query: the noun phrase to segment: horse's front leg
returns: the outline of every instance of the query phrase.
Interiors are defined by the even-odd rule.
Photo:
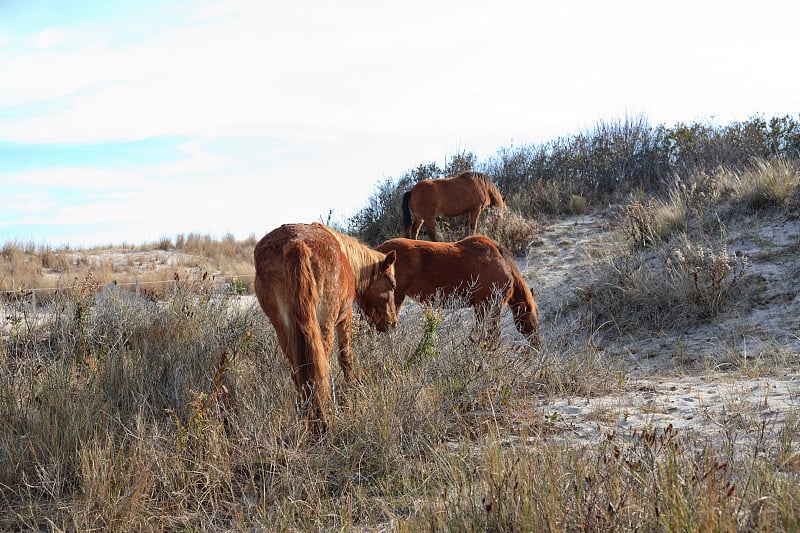
[[[465,237],[469,237],[470,235],[474,235],[477,231],[477,226],[478,222],[482,209],[478,207],[478,209],[468,212],[466,221],[465,226]]]
[[[436,230],[436,219],[435,215],[431,215],[430,217],[426,217],[424,220],[425,225],[429,235],[430,239],[434,242],[438,241]]]

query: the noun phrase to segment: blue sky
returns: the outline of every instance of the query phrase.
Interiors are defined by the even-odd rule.
[[[138,0],[134,2],[0,0],[0,240],[78,246],[147,242],[192,232],[214,235],[259,236],[282,223],[319,221],[331,211],[338,222],[365,205],[378,183],[427,161],[441,162],[466,149],[483,159],[512,144],[540,143],[591,128],[597,121],[643,114],[654,124],[709,120],[722,122],[800,113],[800,74],[796,66],[800,4],[794,1],[588,1],[536,2],[527,1],[279,2],[264,0]]]

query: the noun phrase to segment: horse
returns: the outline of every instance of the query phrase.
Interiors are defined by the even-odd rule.
[[[487,316],[491,319],[491,331],[495,337],[499,337],[500,315],[504,304],[511,309],[516,327],[534,348],[539,348],[538,308],[531,290],[526,284],[513,256],[508,250],[481,234],[450,243],[423,241],[404,238],[391,239],[374,248],[383,253],[396,252],[395,271],[397,283],[394,295],[396,308],[399,312],[404,299],[408,296],[423,304],[432,303],[438,298],[457,297],[450,299],[456,303],[463,302],[473,308],[477,322],[481,323]]]
[[[301,411],[319,429],[327,428],[327,413],[331,399],[329,356],[334,342],[334,331],[338,340],[338,360],[347,383],[352,384],[354,356],[350,345],[353,307],[354,300],[379,331],[385,331],[397,324],[397,311],[393,292],[396,286],[394,267],[396,253],[375,251],[353,238],[317,222],[310,224],[285,224],[265,235],[254,248],[254,260],[256,272],[254,287],[259,304],[275,328],[280,346],[291,366],[292,378],[300,400]]]
[[[437,241],[436,226],[436,216],[454,217],[466,214],[465,227],[465,236],[475,235],[479,217],[484,208],[490,206],[505,209],[506,205],[500,192],[487,174],[471,171],[464,171],[453,177],[418,181],[402,198],[403,229],[405,238],[417,238],[424,221],[431,241]]]

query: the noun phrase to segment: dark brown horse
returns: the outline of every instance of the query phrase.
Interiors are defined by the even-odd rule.
[[[527,338],[532,346],[539,347],[538,309],[530,289],[527,285],[511,253],[485,236],[472,236],[453,243],[441,243],[400,238],[389,240],[375,248],[384,253],[396,252],[395,270],[397,283],[395,300],[398,311],[407,295],[422,303],[431,302],[437,298],[455,296],[456,301],[460,298],[473,309],[479,322],[488,316],[492,320],[493,335],[499,335],[500,316],[503,305],[508,305],[512,312],[516,328]]]
[[[353,304],[354,300],[379,330],[384,331],[398,321],[393,291],[396,284],[394,270],[395,252],[384,253],[373,250],[354,239],[319,223],[283,225],[269,233],[259,241],[254,250],[256,295],[262,308],[275,328],[281,348],[290,362],[293,380],[299,395],[302,409],[310,419],[325,427],[328,407],[331,398],[329,358],[335,335],[338,339],[338,359],[347,383],[353,380],[353,353],[350,345]]]
[[[436,227],[436,216],[454,217],[467,214],[465,225],[465,236],[475,234],[479,217],[484,208],[492,206],[502,209],[506,208],[502,195],[486,173],[467,171],[453,177],[418,181],[403,197],[402,205],[404,237],[417,239],[423,222],[424,222],[431,240],[437,242]]]

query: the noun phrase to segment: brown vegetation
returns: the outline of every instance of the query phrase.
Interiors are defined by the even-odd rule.
[[[221,282],[235,282],[251,290],[254,271],[252,253],[256,240],[254,236],[238,242],[231,234],[217,240],[207,235],[192,234],[186,235],[180,234],[173,241],[166,237],[155,243],[147,243],[133,247],[113,246],[106,248],[85,249],[59,248],[31,243],[7,242],[0,251],[0,291],[9,293],[37,289],[43,294],[51,294],[53,290],[73,288],[82,280],[90,278],[101,287],[113,281],[120,287],[132,292],[138,289],[155,297],[161,297],[167,292],[176,277],[198,279],[204,276],[211,276]]]
[[[619,206],[603,211],[603,239],[561,274],[580,274],[574,283],[548,277],[547,266],[563,261],[558,249],[576,253],[574,241],[557,241],[545,258],[537,253],[548,225],[511,210],[511,224],[486,217],[525,253],[542,314],[542,349],[532,352],[508,329],[499,347],[472,344],[464,333],[472,325],[443,307],[407,313],[394,332],[379,335],[362,320],[355,320],[353,338],[361,378],[345,398],[337,398],[328,434],[312,437],[299,417],[288,368],[270,324],[245,289],[200,273],[240,274],[252,271],[252,242],[214,241],[192,236],[127,252],[115,263],[121,252],[52,250],[13,243],[3,248],[3,308],[0,371],[0,530],[237,530],[674,531],[787,531],[800,524],[798,412],[790,407],[775,418],[769,391],[752,404],[737,396],[707,407],[694,432],[658,424],[658,409],[651,404],[649,422],[634,428],[623,423],[637,414],[615,404],[593,410],[592,427],[615,427],[576,445],[575,426],[554,408],[561,401],[574,410],[600,397],[640,391],[642,378],[653,377],[647,386],[687,374],[737,381],[759,376],[794,376],[799,362],[795,314],[776,326],[752,326],[758,344],[739,351],[740,331],[714,334],[730,358],[682,347],[693,339],[708,347],[703,327],[762,308],[790,304],[795,296],[770,294],[764,285],[787,280],[766,279],[754,271],[760,263],[795,260],[800,245],[751,229],[753,220],[797,221],[798,173],[796,160],[767,158],[742,167],[683,174],[658,195],[630,189]],[[171,281],[157,301],[100,286],[130,270],[136,277],[151,271]],[[50,282],[44,275],[58,271],[63,287],[35,306],[22,288]],[[662,365],[649,376],[633,349],[651,344]],[[148,266],[144,257],[167,248],[185,258],[161,268]],[[734,234],[747,236],[748,253],[733,251]],[[334,396],[344,379],[334,363]],[[182,267],[199,275],[174,275]]]

